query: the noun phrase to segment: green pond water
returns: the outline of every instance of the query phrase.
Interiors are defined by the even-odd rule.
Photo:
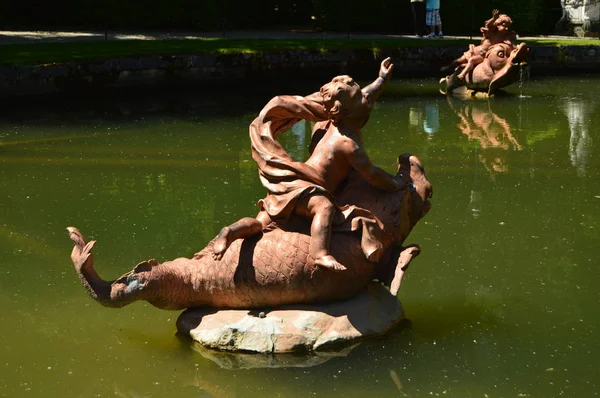
[[[186,338],[176,335],[175,322],[180,312],[161,311],[142,301],[120,309],[106,309],[89,298],[75,275],[69,256],[72,246],[64,227],[75,225],[90,239],[96,239],[95,265],[102,278],[114,279],[149,257],[161,261],[194,254],[225,225],[256,212],[256,201],[265,195],[249,152],[248,125],[272,94],[307,94],[319,88],[321,81],[294,86],[272,85],[263,88],[227,87],[225,96],[197,89],[184,99],[177,91],[122,92],[95,99],[86,95],[7,104],[0,126],[0,397],[293,397],[322,396],[581,397],[597,395],[600,390],[600,272],[597,265],[600,252],[600,129],[600,76],[585,76],[538,79],[508,88],[510,96],[488,100],[449,99],[438,94],[435,80],[394,81],[378,104],[364,132],[366,149],[374,163],[393,173],[397,154],[411,152],[421,157],[434,188],[433,207],[406,241],[421,244],[423,252],[410,267],[399,295],[409,321],[384,336],[367,340],[356,346],[323,355],[286,355],[271,359],[287,367],[260,367],[265,357],[221,356],[218,363]],[[298,125],[281,139],[291,154],[299,160],[306,155],[310,126]]]

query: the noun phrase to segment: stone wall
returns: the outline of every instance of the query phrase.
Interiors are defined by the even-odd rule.
[[[460,47],[423,47],[379,50],[350,50],[328,51],[304,50],[256,53],[216,54],[123,58],[92,62],[18,66],[0,66],[0,97],[7,97],[84,88],[119,86],[133,86],[167,81],[171,79],[179,81],[212,81],[222,79],[258,79],[266,77],[329,79],[333,75],[348,74],[357,79],[369,79],[383,58],[391,56],[395,64],[394,77],[441,77],[440,68],[461,55],[466,48]],[[528,58],[532,75],[539,74],[564,73],[600,70],[600,45],[594,46],[532,46]]]

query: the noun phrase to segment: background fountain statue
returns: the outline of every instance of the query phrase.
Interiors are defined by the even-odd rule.
[[[483,92],[490,96],[494,94],[500,89],[509,85],[519,80],[521,67],[525,65],[528,49],[525,43],[516,44],[517,34],[511,29],[512,20],[507,14],[500,14],[498,10],[493,10],[492,18],[488,19],[480,30],[483,36],[480,45],[470,45],[469,50],[446,66],[440,69],[444,71],[453,70],[452,74],[440,80],[445,86],[441,92],[445,94],[450,94],[463,87],[472,92]]]
[[[600,0],[561,0],[562,15],[555,28],[556,34],[569,35],[574,35],[580,37],[598,37],[600,30]]]
[[[180,258],[160,264],[155,260],[144,261],[115,281],[103,281],[94,269],[92,251],[95,241],[87,242],[75,227],[67,228],[75,245],[71,257],[81,281],[90,295],[104,306],[121,307],[137,300],[144,300],[161,309],[177,310],[195,307],[223,309],[261,309],[293,304],[314,304],[349,299],[361,294],[374,279],[390,286],[391,297],[396,295],[405,269],[420,249],[417,245],[401,246],[413,227],[430,209],[431,185],[418,158],[407,154],[398,157],[398,174],[391,175],[373,165],[364,151],[362,141],[362,128],[394,67],[388,58],[381,65],[379,77],[362,90],[349,76],[337,76],[317,93],[307,96],[278,96],[269,102],[250,126],[253,155],[258,164],[261,181],[268,191],[267,197],[259,202],[261,210],[256,218],[245,218],[222,230],[220,234],[192,258]],[[305,163],[294,161],[275,138],[302,119],[316,122],[311,145],[312,155]],[[191,331],[190,318],[202,322],[203,314],[199,317],[192,315],[178,321],[179,330]]]

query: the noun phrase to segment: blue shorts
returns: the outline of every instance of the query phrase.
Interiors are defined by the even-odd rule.
[[[441,20],[439,12],[439,9],[427,9],[426,12],[426,25],[429,26],[441,25]]]

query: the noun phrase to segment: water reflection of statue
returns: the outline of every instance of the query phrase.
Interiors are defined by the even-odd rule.
[[[569,151],[569,155],[572,165],[576,168],[578,176],[584,176],[589,156],[589,148],[591,145],[591,137],[589,133],[589,117],[592,109],[585,101],[570,99],[565,102],[563,109],[568,119],[570,132]]]
[[[452,100],[448,96],[450,106],[455,112],[460,119],[458,126],[461,131],[471,140],[476,140],[483,151],[479,152],[478,158],[492,177],[496,173],[500,172],[502,173],[507,172],[508,166],[504,157],[507,150],[513,148],[519,150],[523,148],[512,134],[510,126],[506,119],[502,118],[492,111],[489,101],[462,101]]]
[[[490,101],[466,100],[460,100],[447,96],[448,103],[460,120],[457,125],[461,132],[468,137],[469,141],[477,141],[477,146],[475,152],[476,159],[484,168],[493,180],[496,173],[506,173],[509,168],[505,158],[507,151],[512,148],[519,150],[523,148],[513,135],[508,121],[492,111]],[[473,186],[471,190],[469,205],[473,216],[479,217],[483,203],[481,193],[478,187],[478,175],[476,162]]]

